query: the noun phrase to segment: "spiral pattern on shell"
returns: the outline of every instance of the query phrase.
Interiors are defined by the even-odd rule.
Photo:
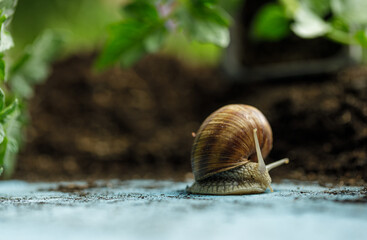
[[[264,115],[257,108],[247,105],[237,104],[233,104],[222,107],[210,115],[203,123],[196,134],[191,154],[191,162],[195,180],[201,180],[220,172],[226,171],[245,164],[250,161],[257,162],[256,150],[253,135],[253,129],[258,128],[257,134],[262,154],[265,159],[272,147],[272,131],[270,126]]]

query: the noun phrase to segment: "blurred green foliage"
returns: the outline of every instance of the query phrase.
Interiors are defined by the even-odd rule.
[[[50,70],[50,65],[58,56],[61,51],[63,44],[62,34],[56,31],[49,29],[44,31],[36,38],[34,42],[26,47],[25,48],[21,56],[15,61],[13,63],[9,72],[10,78],[9,83],[8,83],[13,94],[22,99],[28,99],[33,96],[33,88],[35,84],[41,83],[48,77]]]
[[[94,50],[103,40],[106,33],[106,26],[111,23],[118,20],[119,16],[119,10],[117,6],[121,5],[121,1],[111,0],[74,0],[70,1],[60,0],[21,0],[18,4],[11,27],[11,31],[16,45],[12,51],[12,56],[18,56],[22,54],[24,48],[35,40],[41,33],[47,29],[55,30],[61,33],[65,42],[63,55],[75,52],[88,51]]]
[[[16,112],[11,116],[12,118],[8,125],[5,125],[7,130],[8,137],[5,142],[9,149],[4,156],[4,163],[5,173],[3,176],[7,178],[11,176],[15,168],[17,152],[23,141],[24,135],[23,131],[28,122],[28,101],[33,95],[33,90],[35,85],[44,82],[47,78],[49,74],[51,64],[58,57],[63,45],[63,39],[60,33],[50,30],[46,30],[41,32],[34,42],[25,47],[24,51],[17,60],[10,64],[8,76],[8,80],[5,86],[8,90],[8,95],[16,100],[16,105],[11,105],[8,108],[8,112],[16,107]],[[0,121],[1,119],[1,112],[0,114]]]
[[[12,98],[7,101],[3,88],[0,88],[0,175],[3,171],[3,167],[7,168],[12,161],[12,156],[16,153],[18,148],[18,144],[15,138],[14,132],[14,128],[17,128],[18,122],[17,118],[19,114],[19,108],[18,99]],[[7,78],[6,68],[8,67],[5,59],[4,54],[7,50],[13,46],[13,41],[10,33],[6,30],[12,18],[17,1],[15,0],[0,0],[0,53],[1,57],[0,62],[0,80],[2,86]]]
[[[207,43],[201,43],[196,41],[192,41],[187,38],[183,33],[171,33],[166,39],[162,49],[161,50],[162,53],[172,56],[180,60],[194,66],[217,66],[220,60],[223,50],[223,49],[213,44]]]
[[[264,39],[268,40],[275,41],[282,39],[288,35],[290,31],[290,23],[289,19],[286,14],[286,10],[278,4],[274,3],[271,3],[264,6],[257,14],[254,20],[253,19],[252,36],[256,39]]]
[[[140,0],[126,1],[128,0],[75,0],[71,1],[57,0],[21,0],[18,4],[16,13],[12,23],[12,33],[15,43],[15,47],[11,49],[11,55],[17,57],[21,56],[24,48],[35,40],[41,32],[47,29],[52,29],[62,34],[64,41],[64,48],[60,57],[78,52],[88,52],[93,51],[99,48],[105,40],[106,36],[111,33],[111,29],[113,24],[128,18],[133,18],[133,16],[128,14],[133,12],[132,8],[127,10],[121,9],[129,3],[139,2]],[[164,40],[159,49],[166,54],[173,55],[191,64],[217,64],[220,58],[222,48],[206,43],[201,43],[187,39],[187,34],[183,34],[182,31],[170,31],[169,35]],[[219,5],[231,13],[236,12],[239,4],[243,0],[218,0]],[[160,38],[164,33],[151,38],[150,43],[146,46],[149,52],[154,52],[154,47],[159,45]],[[134,60],[134,54],[130,54],[126,53],[126,61],[122,61],[122,65],[128,65],[128,63]],[[147,2],[160,2],[163,6],[171,1],[160,1],[152,0]],[[179,2],[190,2],[187,0],[180,0]],[[139,56],[138,50],[135,56]]]
[[[343,44],[358,45],[366,48],[367,30],[367,0],[279,0],[264,5],[259,11],[253,24],[253,33],[259,39],[270,41],[282,39],[287,35],[284,29],[289,28],[297,35],[303,38],[313,38],[322,36]],[[271,29],[277,28],[276,31]]]
[[[29,43],[26,47],[18,48],[18,55],[17,57],[7,51],[14,45],[12,37],[7,30],[9,24],[14,12],[17,0],[0,0],[0,9],[1,13],[0,20],[1,25],[0,44],[0,76],[2,81],[0,91],[0,174],[4,172],[4,177],[10,177],[15,168],[16,156],[23,139],[23,133],[24,125],[27,121],[27,101],[33,94],[33,88],[35,84],[40,83],[46,79],[49,73],[50,65],[59,55],[63,41],[63,34],[56,31],[48,30],[37,32],[36,39]],[[27,23],[27,27],[22,28],[25,30],[29,28],[31,23]]]
[[[238,13],[239,10],[242,6],[246,0],[218,0],[218,2],[219,6],[220,6],[233,17],[235,17]]]
[[[157,8],[151,1],[136,1],[128,4],[122,9],[123,13],[125,16],[124,20],[114,24],[109,27],[109,37],[105,46],[97,62],[97,67],[103,68],[103,67],[108,66],[118,61],[121,61],[122,65],[126,66],[130,65],[140,58],[143,55],[150,52],[154,52],[158,50],[162,44],[164,32],[166,31],[164,19],[160,18]]]
[[[96,66],[101,69],[109,66],[119,61],[124,66],[129,66],[146,54],[156,52],[162,48],[170,33],[182,32],[191,39],[203,43],[210,43],[222,47],[228,46],[229,42],[229,30],[230,18],[223,8],[218,5],[218,1],[214,0],[138,0],[127,3],[122,9],[123,19],[109,27],[109,36],[100,56],[96,62]]]

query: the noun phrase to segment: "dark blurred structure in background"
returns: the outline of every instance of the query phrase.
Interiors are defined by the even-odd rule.
[[[331,73],[335,72],[346,66],[353,64],[354,60],[350,53],[348,46],[339,44],[324,37],[310,38],[302,38],[289,30],[286,34],[278,39],[266,40],[260,40],[254,37],[254,22],[259,12],[265,5],[278,2],[273,0],[260,0],[256,1],[243,1],[236,16],[232,29],[231,43],[226,52],[223,63],[224,68],[231,79],[242,82],[257,81],[268,81],[293,77],[308,76]],[[273,28],[281,27],[276,21],[280,19],[273,19],[274,24]],[[288,28],[290,28],[291,21],[287,20],[289,24]],[[321,5],[326,3],[319,3]]]

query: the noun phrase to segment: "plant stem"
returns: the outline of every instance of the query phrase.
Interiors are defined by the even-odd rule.
[[[361,60],[362,64],[367,65],[367,48],[361,47],[362,57],[361,55]]]
[[[352,44],[356,44],[355,40],[352,38],[351,38],[350,34],[347,33],[342,31],[336,30],[335,29],[330,32],[331,33],[326,34],[326,37],[333,41],[343,44],[350,45]]]

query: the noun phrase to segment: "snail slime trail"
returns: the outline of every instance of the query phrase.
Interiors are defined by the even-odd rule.
[[[265,165],[264,158],[268,155],[272,148],[273,137],[271,128],[265,116],[256,108],[248,105],[236,104],[227,105],[219,109],[206,118],[195,135],[195,138],[191,154],[191,163],[195,181],[192,186],[186,188],[188,193],[199,194],[226,195],[264,193],[268,187],[272,192],[273,190],[270,185],[271,181],[269,171],[274,168],[289,162],[287,158]]]

